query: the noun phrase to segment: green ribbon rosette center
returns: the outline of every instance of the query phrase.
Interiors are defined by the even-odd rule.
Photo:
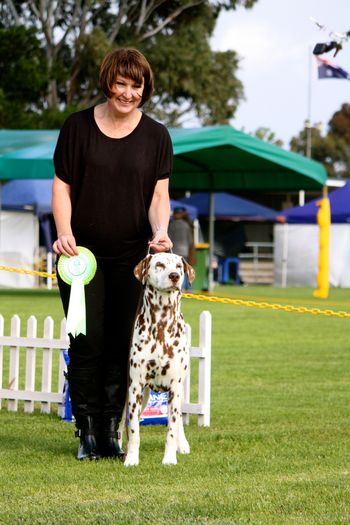
[[[58,272],[62,280],[71,286],[66,328],[67,333],[75,337],[80,334],[86,335],[86,317],[85,294],[84,286],[90,282],[96,273],[97,265],[96,260],[92,252],[86,248],[79,246],[77,248],[79,255],[69,257],[61,255],[58,262]]]

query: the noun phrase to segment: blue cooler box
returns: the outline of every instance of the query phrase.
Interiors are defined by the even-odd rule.
[[[167,425],[168,421],[168,392],[158,393],[150,390],[150,394],[149,398],[148,403],[143,412],[140,419],[140,425]]]

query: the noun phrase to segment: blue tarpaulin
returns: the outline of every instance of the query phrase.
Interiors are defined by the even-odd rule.
[[[333,224],[338,223],[350,223],[350,180],[344,186],[329,193],[329,198],[331,210],[331,221]],[[319,208],[315,203],[320,200],[320,198],[316,198],[305,205],[291,208],[290,208],[278,214],[285,218],[288,223],[295,224],[316,224],[317,222],[316,215]]]
[[[15,209],[17,210],[30,209],[34,210],[36,214],[40,216],[47,213],[51,213],[52,180],[44,179],[32,179],[30,180],[15,180],[7,182],[3,187],[2,192],[2,203],[3,209]],[[197,209],[193,206],[175,200],[171,200],[171,209],[181,206],[184,206],[192,220],[197,219]]]
[[[245,199],[223,192],[218,192],[214,194],[215,219],[223,220],[226,219],[232,219],[264,221],[274,221],[279,212],[249,200]],[[209,216],[209,193],[200,192],[194,194],[190,197],[185,199],[181,199],[182,203],[193,205],[197,208],[198,214],[200,216]]]
[[[52,251],[52,246],[53,240],[49,215],[51,211],[52,180],[42,179],[39,180],[32,179],[28,180],[15,180],[7,182],[2,189],[2,208],[6,210],[32,210],[39,218],[44,243],[48,251]]]
[[[2,208],[8,210],[33,210],[35,214],[39,216],[42,229],[44,234],[45,244],[50,251],[53,240],[52,238],[50,224],[47,218],[42,216],[51,213],[52,180],[44,179],[31,179],[29,180],[15,180],[7,182],[3,187],[2,192]],[[181,206],[185,207],[191,219],[194,220],[197,218],[197,210],[194,206],[188,205],[176,200],[171,200],[171,209]]]
[[[52,180],[44,179],[37,180],[32,179],[30,180],[13,180],[3,185],[2,192],[2,205],[3,209],[15,209],[19,210],[26,209],[33,209],[36,214],[40,216],[47,213],[51,213]]]

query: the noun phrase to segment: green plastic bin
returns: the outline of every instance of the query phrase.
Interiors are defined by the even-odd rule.
[[[193,267],[196,274],[195,279],[192,284],[192,290],[208,290],[208,263],[209,243],[201,243],[195,245],[196,251],[196,263]]]

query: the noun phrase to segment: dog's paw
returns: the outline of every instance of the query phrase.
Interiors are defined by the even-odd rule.
[[[190,452],[190,448],[189,444],[186,439],[177,444],[179,445],[177,447],[177,452],[181,454],[189,454]]]
[[[163,458],[162,463],[164,465],[176,465],[177,463],[176,453],[174,454],[165,454]]]
[[[139,463],[139,458],[137,453],[127,453],[124,460],[124,466],[126,467],[133,466],[137,466]]]

